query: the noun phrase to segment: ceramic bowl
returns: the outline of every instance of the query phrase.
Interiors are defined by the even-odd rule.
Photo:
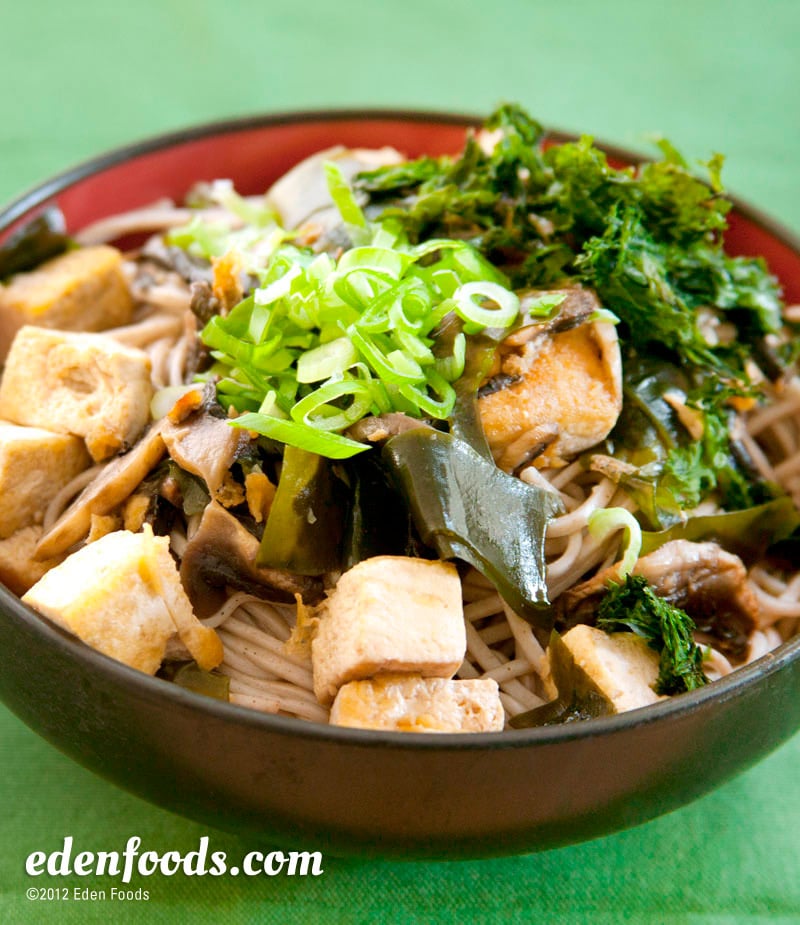
[[[66,754],[108,780],[160,806],[212,826],[252,835],[283,847],[300,846],[337,854],[371,854],[400,857],[475,857],[534,851],[592,838],[637,824],[688,803],[757,761],[788,738],[800,724],[800,637],[712,686],[630,713],[565,726],[475,735],[413,735],[329,727],[262,713],[203,697],[131,669],[96,652],[27,607],[0,586],[0,697],[23,721]],[[410,156],[459,151],[469,116],[369,111],[273,115],[202,126],[136,144],[102,156],[40,185],[0,213],[0,239],[51,202],[62,208],[72,232],[100,218],[168,196],[179,199],[196,180],[231,177],[242,193],[258,193],[304,156],[331,145],[366,146],[394,145]],[[800,244],[783,230],[745,206],[736,207],[727,241],[733,253],[763,254],[784,285],[788,299],[800,302]],[[621,150],[605,148],[619,162],[633,157]]]

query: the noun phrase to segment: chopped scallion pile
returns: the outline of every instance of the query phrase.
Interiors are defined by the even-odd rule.
[[[453,410],[456,394],[452,384],[465,372],[465,335],[490,327],[504,329],[512,325],[519,314],[519,299],[507,286],[507,278],[468,243],[447,239],[433,240],[417,246],[379,226],[369,225],[335,164],[325,165],[331,194],[349,231],[356,230],[360,243],[336,259],[283,241],[257,273],[260,285],[225,316],[213,316],[201,334],[215,361],[208,374],[216,379],[219,401],[242,412],[235,424],[327,457],[344,458],[368,448],[341,433],[365,415],[401,411],[418,418],[446,419]],[[450,314],[462,319],[465,333],[454,338],[448,355],[433,350],[438,325]]]

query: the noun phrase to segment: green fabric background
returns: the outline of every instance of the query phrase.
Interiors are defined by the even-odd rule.
[[[646,150],[647,133],[665,133],[691,158],[720,150],[728,154],[728,187],[800,232],[800,188],[796,168],[800,146],[800,7],[795,0],[677,0],[671,3],[513,0],[418,0],[313,2],[146,0],[131,4],[0,0],[0,202],[50,175],[111,146],[199,121],[256,112],[332,106],[401,106],[486,112],[500,100],[519,100],[545,123]],[[64,758],[0,707],[0,922],[373,922],[800,922],[800,737],[762,763],[696,804],[629,832],[545,854],[480,862],[403,864],[326,858],[324,875],[316,879],[155,877],[131,883],[150,891],[149,903],[30,902],[24,860],[32,850],[55,850],[71,834],[78,850],[121,850],[130,835],[140,835],[145,851],[192,850],[206,833],[214,849],[240,853],[268,846],[244,843],[162,812],[108,785]],[[43,878],[36,885],[110,887],[112,883]]]

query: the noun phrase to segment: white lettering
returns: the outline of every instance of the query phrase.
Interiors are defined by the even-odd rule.
[[[267,855],[264,864],[264,872],[270,876],[274,876],[280,873],[287,860],[282,851],[274,851]],[[276,870],[275,866],[276,861],[278,865]]]
[[[227,870],[226,860],[226,856],[225,852],[213,852],[211,856],[212,865],[213,865],[209,872],[213,876],[219,876],[225,874]]]
[[[323,872],[323,854],[318,851],[288,851],[274,850],[266,855],[258,850],[245,854],[240,865],[229,866],[226,851],[210,851],[210,840],[208,836],[200,837],[197,849],[185,854],[175,850],[160,853],[152,850],[141,851],[142,839],[135,835],[129,837],[123,851],[83,851],[76,853],[73,860],[73,837],[65,836],[61,848],[48,854],[44,851],[35,851],[28,855],[25,862],[26,873],[34,878],[46,872],[52,876],[103,876],[118,877],[123,884],[129,884],[134,874],[147,878],[158,872],[167,877],[173,876],[181,871],[187,876],[221,876],[227,873],[235,876],[240,872],[249,877],[264,875],[271,876],[320,876]],[[141,898],[142,890],[123,890],[115,887],[111,898],[124,899]],[[94,898],[95,891],[75,887],[77,898]]]
[[[41,851],[35,851],[26,858],[26,871],[29,876],[39,876],[44,872],[43,867],[47,858],[45,852]]]
[[[67,836],[64,840],[62,850],[54,852],[49,856],[47,866],[47,872],[52,876],[67,876],[71,872],[69,864],[73,841],[72,836]]]
[[[122,879],[122,883],[130,883],[133,869],[134,860],[138,854],[138,850],[141,844],[141,838],[137,836],[131,836],[127,842],[123,854],[125,859],[124,868]]]
[[[176,851],[170,851],[161,857],[159,865],[161,873],[167,876],[173,876],[181,867],[182,861],[180,853]]]
[[[141,855],[138,861],[138,873],[143,876],[151,876],[158,870],[159,864],[159,856],[157,852],[151,851],[147,851]]]
[[[150,897],[149,891],[142,888],[125,890],[121,890],[116,887],[111,887],[110,896],[112,900],[125,901],[148,901]]]
[[[114,852],[101,851],[96,853],[96,875],[101,876],[107,874],[117,876],[120,872],[119,866],[120,858],[119,852],[113,851]]]
[[[317,851],[313,852],[297,851],[293,851],[289,853],[289,863],[287,874],[291,876],[298,873],[298,861],[300,866],[299,873],[300,876],[306,876],[310,873],[314,876],[319,876],[324,872],[322,866],[322,853]],[[311,871],[308,870],[311,864]]]
[[[183,867],[184,873],[188,876],[203,876],[206,872],[206,862],[209,839],[207,836],[202,836],[198,850],[187,854],[183,862]],[[193,867],[193,861],[195,862]]]
[[[80,876],[86,876],[94,872],[94,853],[87,851],[77,854],[73,863],[73,869],[74,873]]]

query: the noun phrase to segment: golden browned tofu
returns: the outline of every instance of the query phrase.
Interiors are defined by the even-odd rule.
[[[74,436],[53,432],[35,427],[25,427],[0,420],[0,538],[7,538],[21,528],[41,521],[44,510],[60,489],[90,464],[90,459],[82,440]]]
[[[7,538],[0,540],[0,580],[15,594],[22,595],[30,589],[44,574],[63,560],[63,556],[42,560],[34,558],[37,545],[42,536],[43,528],[39,525],[32,525],[21,528]]]
[[[83,437],[93,460],[102,460],[132,445],[149,420],[153,389],[150,378],[150,359],[143,351],[123,345],[102,334],[63,332],[25,325],[17,334],[8,355],[0,387],[0,415],[19,424],[42,427]]]
[[[375,679],[349,682],[340,688],[330,713],[330,724],[356,728],[414,732],[436,732],[445,733],[502,731],[504,724],[504,711],[500,700],[497,682],[491,679],[453,680],[438,678],[423,678],[417,675],[388,675]]]
[[[525,461],[526,454],[539,438],[550,442],[538,458],[545,465],[559,465],[567,458],[597,444],[607,436],[616,422],[622,405],[621,363],[615,328],[611,323],[585,323],[552,335],[531,340],[518,352],[506,354],[500,372],[508,384],[479,398],[480,415],[491,450],[499,466],[509,471]]]
[[[122,270],[122,255],[115,248],[103,245],[74,250],[48,261],[34,271],[18,274],[5,286],[0,288],[0,359],[5,357],[15,334],[25,324],[70,331],[98,331],[129,323],[133,312],[134,303]]]
[[[379,556],[361,562],[343,574],[331,595],[320,607],[320,622],[311,646],[315,695],[324,706],[330,704],[343,683],[387,673],[412,673],[428,677],[450,678],[462,663],[466,648],[461,585],[455,566],[450,563],[395,556]]]
[[[22,598],[24,602],[69,630],[95,649],[146,673],[154,674],[164,657],[168,640],[177,634],[200,666],[209,669],[217,666],[223,658],[222,644],[214,630],[202,626],[193,614],[169,550],[169,537],[154,536],[148,525],[141,534],[122,530],[110,533],[74,553],[44,575]]]
[[[608,634],[595,627],[579,624],[568,631],[562,638],[562,642],[571,655],[578,669],[586,675],[599,694],[607,701],[613,712],[619,713],[651,704],[663,699],[654,689],[659,673],[659,656],[642,637],[629,633]]]

